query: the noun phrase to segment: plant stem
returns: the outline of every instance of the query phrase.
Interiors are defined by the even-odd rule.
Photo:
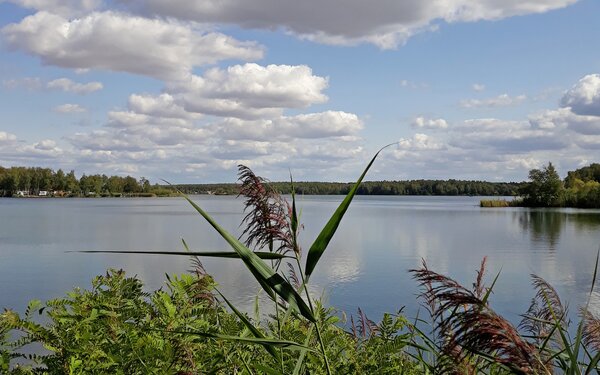
[[[326,367],[327,373],[329,375],[331,375],[331,371],[327,355],[326,353],[319,326],[318,321],[315,321],[314,325],[316,330],[317,336]],[[301,276],[302,281],[302,285],[304,288],[308,301],[309,307],[313,315],[315,314],[313,306],[302,270],[300,263],[299,257],[297,253],[295,253],[295,258],[298,266],[298,270]]]
[[[274,302],[275,302],[276,317],[278,332],[278,337],[281,341],[282,336],[282,332],[280,318],[279,308],[276,298]],[[283,350],[280,346],[279,350],[280,354],[280,364],[282,372],[282,374],[285,374],[285,369],[283,359]],[[273,260],[271,260],[271,264],[272,268],[274,267],[273,262]],[[270,247],[271,253],[272,251],[272,242]]]

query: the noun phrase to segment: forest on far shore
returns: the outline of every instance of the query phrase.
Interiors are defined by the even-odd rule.
[[[452,196],[518,196],[524,198],[514,203],[532,206],[600,207],[600,164],[595,163],[573,171],[569,171],[565,179],[561,180],[553,165],[550,163],[543,168],[530,170],[528,182],[494,182],[450,179],[446,180],[364,181],[358,188],[357,195],[429,195]],[[41,196],[77,197],[120,196],[167,196],[176,194],[175,189],[188,194],[239,195],[240,184],[234,183],[158,185],[150,183],[145,177],[137,178],[130,176],[108,176],[104,174],[83,175],[78,179],[73,170],[66,173],[60,169],[56,171],[49,168],[29,167],[15,167],[5,168],[0,165],[0,196]],[[354,182],[294,182],[295,193],[303,195],[347,195]],[[266,182],[273,188],[282,194],[290,194],[292,188],[290,182]]]
[[[391,181],[364,181],[358,189],[357,195],[419,195],[482,196],[515,196],[526,183],[522,182],[495,182],[460,180],[423,180]],[[346,195],[350,190],[354,182],[294,182],[294,189],[297,194],[312,195]],[[174,186],[183,192],[189,194],[238,195],[240,185],[232,183],[223,183],[221,184],[179,184]],[[270,182],[269,184],[276,190],[283,194],[291,194],[291,182]]]

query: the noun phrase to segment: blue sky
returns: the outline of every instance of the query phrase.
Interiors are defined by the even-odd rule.
[[[563,176],[568,170],[600,161],[600,49],[599,2],[591,0],[560,0],[488,1],[440,0],[435,2],[384,0],[369,2],[350,0],[341,8],[336,0],[299,2],[264,0],[185,1],[137,0],[0,0],[0,166],[22,165],[72,169],[79,173],[129,174],[158,181],[161,177],[176,182],[209,182],[234,181],[236,164],[245,163],[272,180],[285,180],[291,170],[297,180],[353,180],[371,156],[383,144],[399,142],[383,154],[370,175],[371,179],[455,178],[491,180],[526,180],[528,170],[552,161]]]

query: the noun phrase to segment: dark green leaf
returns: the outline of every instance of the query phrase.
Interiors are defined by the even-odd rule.
[[[263,261],[251,250],[245,246],[237,239],[215,222],[213,218],[209,215],[186,195],[182,194],[183,196],[196,210],[230,245],[240,257],[259,283],[268,294],[274,299],[274,293],[278,294],[294,308],[298,310],[303,317],[315,323],[315,319],[311,311],[305,302],[290,284]]]
[[[380,149],[373,157],[357,181],[336,210],[316,239],[310,248],[307,257],[305,269],[305,278],[307,283],[309,278],[336,231],[355,194],[363,179],[381,151],[394,144],[389,144]]]
[[[217,251],[209,252],[192,252],[184,251],[186,252],[174,251],[137,251],[133,250],[129,251],[109,250],[96,250],[92,251],[76,251],[80,253],[102,253],[125,254],[171,255],[200,256],[207,257],[230,258],[240,259],[242,257],[236,252]],[[274,259],[291,258],[291,257],[276,253],[264,252],[252,252],[258,257],[262,259]]]

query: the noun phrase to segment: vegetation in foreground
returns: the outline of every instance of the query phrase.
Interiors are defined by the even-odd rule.
[[[571,336],[567,311],[556,291],[540,277],[532,276],[535,296],[520,325],[516,327],[492,309],[489,299],[498,276],[486,287],[484,258],[472,288],[467,288],[450,278],[430,270],[424,262],[420,268],[410,271],[422,289],[421,300],[426,313],[410,321],[401,314],[385,314],[379,323],[373,322],[360,311],[347,322],[338,318],[337,313],[309,295],[308,282],[374,158],[303,257],[297,239],[301,229],[293,195],[291,205],[247,168],[240,167],[242,194],[246,200],[244,243],[233,237],[192,201],[187,199],[198,212],[232,247],[233,252],[190,252],[185,241],[186,252],[160,254],[192,256],[194,266],[190,274],[167,278],[166,288],[146,294],[139,279],[125,277],[124,272],[112,270],[94,280],[92,290],[74,290],[65,297],[44,303],[33,301],[23,316],[7,309],[0,317],[0,369],[3,373],[20,374],[346,374],[352,373],[401,374],[586,374],[598,371],[600,356],[600,321],[589,309],[589,302],[582,307],[575,335]],[[253,315],[242,313],[222,295],[199,261],[201,256],[232,257],[241,259],[273,303],[268,315],[262,315],[257,302]],[[28,348],[39,351],[41,344],[46,354],[26,355]],[[590,291],[591,296],[596,278],[595,272]]]

